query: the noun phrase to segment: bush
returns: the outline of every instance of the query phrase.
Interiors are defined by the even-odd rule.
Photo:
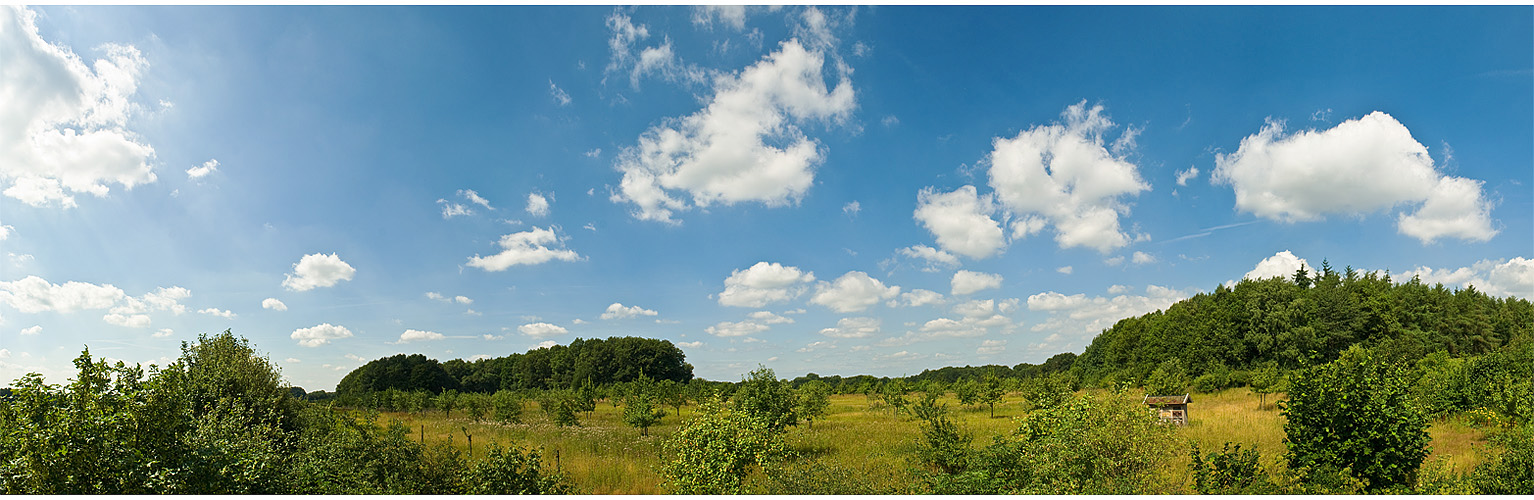
[[[575,391],[565,390],[545,390],[538,399],[540,407],[552,422],[559,426],[580,426],[577,413],[582,406]]]
[[[484,495],[535,494],[567,495],[576,493],[562,473],[545,474],[540,451],[530,449],[504,448],[493,443],[483,459],[463,471],[462,482],[465,494]]]
[[[937,476],[930,481],[935,494],[1140,494],[1170,491],[1177,487],[1172,479],[1157,476],[1173,448],[1172,427],[1165,425],[1136,398],[1121,390],[1102,398],[1087,394],[1075,396],[1057,407],[1035,410],[1018,419],[1020,427],[1010,435],[996,437],[990,446],[971,455],[968,465],[957,473]]]
[[[746,493],[745,480],[748,475],[788,457],[789,451],[779,432],[774,430],[763,414],[728,410],[716,396],[701,401],[698,415],[684,425],[663,444],[663,455],[668,458],[659,471],[664,480],[663,486],[677,494],[702,495],[737,494]]]
[[[1291,470],[1330,470],[1347,469],[1371,490],[1410,483],[1427,454],[1428,437],[1426,420],[1408,394],[1406,383],[1399,368],[1378,362],[1368,350],[1354,345],[1333,362],[1308,368],[1293,374],[1289,384],[1289,400],[1281,404],[1283,414],[1288,463]]]
[[[501,390],[496,392],[491,396],[492,418],[497,421],[508,423],[520,423],[523,410],[523,403],[520,395],[512,391],[506,390]]]
[[[1265,494],[1274,492],[1273,485],[1267,481],[1266,475],[1259,463],[1260,454],[1254,450],[1242,450],[1240,443],[1233,446],[1228,442],[1222,446],[1222,451],[1208,454],[1208,461],[1204,461],[1196,444],[1192,444],[1190,468],[1194,479],[1195,491],[1201,494]]]
[[[778,379],[772,370],[760,365],[759,368],[749,373],[747,378],[741,382],[734,398],[735,411],[755,416],[775,432],[796,424],[798,418],[795,412],[796,398],[788,384]]]
[[[807,421],[810,427],[813,428],[813,421],[826,415],[829,405],[829,395],[831,391],[831,387],[823,381],[813,380],[799,387],[797,391],[797,401],[796,414]]]
[[[918,445],[917,455],[921,462],[947,475],[959,473],[967,467],[971,453],[970,444],[973,439],[971,434],[960,429],[947,415],[946,405],[936,405],[936,398],[924,398],[917,405],[916,415],[923,420],[921,427],[923,439]]]
[[[1534,424],[1526,423],[1520,427],[1494,434],[1491,440],[1503,448],[1489,460],[1476,467],[1470,476],[1470,481],[1481,495],[1516,495],[1534,493]]]

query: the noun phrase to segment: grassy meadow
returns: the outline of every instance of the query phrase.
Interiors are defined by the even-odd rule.
[[[428,444],[447,442],[468,454],[469,436],[473,437],[473,456],[482,457],[488,443],[545,448],[544,460],[561,468],[583,492],[595,494],[664,494],[656,468],[662,463],[661,443],[693,414],[694,406],[684,406],[679,417],[674,407],[667,407],[667,416],[644,437],[621,421],[621,409],[606,401],[599,402],[595,412],[581,415],[580,427],[556,427],[533,402],[527,401],[521,424],[503,424],[485,420],[475,423],[461,409],[445,419],[442,412],[382,414],[382,421],[400,421],[412,430],[412,435]],[[813,475],[817,484],[853,483],[880,492],[910,492],[920,481],[913,458],[920,435],[919,421],[910,415],[894,415],[886,406],[862,395],[833,395],[827,416],[810,426],[802,422],[787,433],[786,440],[798,456],[785,469]],[[1190,424],[1176,432],[1184,443],[1196,443],[1204,452],[1217,451],[1228,441],[1259,450],[1264,467],[1282,468],[1283,419],[1274,403],[1282,395],[1268,395],[1266,405],[1258,409],[1259,398],[1244,389],[1231,389],[1213,394],[1195,394],[1189,408]],[[1432,452],[1422,468],[1466,472],[1482,459],[1477,449],[1486,445],[1483,433],[1460,417],[1431,423]],[[995,409],[994,419],[986,407],[961,407],[951,394],[944,399],[961,427],[976,436],[972,445],[978,448],[991,442],[991,437],[1015,430],[1013,419],[1025,413],[1022,397],[1010,393]],[[1165,475],[1187,478],[1188,447],[1170,450]],[[1194,493],[1186,483],[1181,490],[1149,493]]]

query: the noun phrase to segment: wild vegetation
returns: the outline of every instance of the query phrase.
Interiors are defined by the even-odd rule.
[[[0,393],[0,489],[8,493],[633,493],[898,494],[1107,493],[1527,493],[1534,486],[1534,308],[1526,300],[1490,298],[1471,289],[1452,291],[1323,267],[1322,273],[1238,284],[1114,326],[1080,355],[1060,354],[1039,365],[949,367],[898,378],[805,375],[788,381],[762,366],[735,383],[695,379],[681,352],[667,341],[629,338],[590,340],[472,363],[403,355],[376,360],[346,375],[334,394],[288,387],[275,366],[230,331],[183,345],[181,357],[165,368],[110,365],[85,351],[75,362],[78,374],[62,387],[28,374]],[[1195,393],[1189,426],[1168,426],[1140,401],[1146,393],[1180,394]],[[1235,349],[1219,356],[1204,343]]]

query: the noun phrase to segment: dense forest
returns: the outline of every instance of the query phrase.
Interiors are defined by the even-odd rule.
[[[1534,333],[1534,305],[1522,298],[1494,298],[1469,287],[1454,292],[1440,285],[1429,286],[1416,279],[1393,285],[1388,276],[1375,273],[1360,274],[1350,267],[1339,273],[1326,264],[1315,274],[1301,267],[1292,278],[1274,278],[1257,281],[1244,280],[1233,287],[1219,286],[1213,294],[1201,294],[1179,302],[1162,311],[1122,320],[1096,337],[1071,367],[1084,385],[1110,385],[1117,380],[1137,384],[1169,361],[1195,379],[1205,374],[1255,370],[1271,364],[1285,371],[1327,362],[1355,344],[1377,350],[1389,361],[1414,362],[1440,350],[1452,357],[1468,357],[1491,352],[1512,339]]]

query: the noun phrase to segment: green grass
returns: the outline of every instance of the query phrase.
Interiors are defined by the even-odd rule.
[[[488,443],[545,448],[545,459],[552,468],[557,456],[558,465],[585,494],[663,494],[657,469],[662,461],[660,444],[691,416],[696,407],[684,407],[679,418],[674,408],[667,407],[667,416],[650,429],[650,437],[641,437],[638,429],[622,424],[621,409],[600,401],[595,412],[581,415],[581,427],[558,427],[551,423],[533,401],[528,403],[522,424],[501,424],[488,421],[472,422],[463,411],[455,411],[450,421],[437,411],[424,414],[386,413],[383,419],[400,421],[412,429],[412,435],[430,444],[448,442],[467,453],[468,443],[464,431],[473,436],[474,457],[482,457]],[[788,430],[785,441],[800,456],[792,466],[820,469],[836,468],[856,474],[857,480],[879,491],[908,491],[920,481],[913,458],[920,432],[918,421],[908,415],[895,415],[861,395],[832,395],[827,415],[810,427],[803,423]],[[1189,409],[1190,425],[1177,431],[1183,443],[1197,443],[1204,452],[1217,451],[1227,441],[1260,451],[1264,466],[1282,468],[1283,419],[1273,402],[1282,395],[1268,395],[1268,404],[1258,410],[1258,398],[1244,389],[1232,389],[1212,394],[1195,394]],[[1486,445],[1483,432],[1459,418],[1431,423],[1432,454],[1423,466],[1443,459],[1453,471],[1466,472],[1482,459],[1473,451]],[[987,407],[963,408],[950,396],[944,399],[961,427],[975,435],[974,447],[989,445],[993,436],[1009,433],[1017,427],[1012,418],[1025,414],[1021,396],[1007,395],[991,419]],[[1187,477],[1188,447],[1166,451],[1179,458],[1167,461],[1166,475]],[[1186,486],[1176,493],[1192,493],[1191,487]]]

